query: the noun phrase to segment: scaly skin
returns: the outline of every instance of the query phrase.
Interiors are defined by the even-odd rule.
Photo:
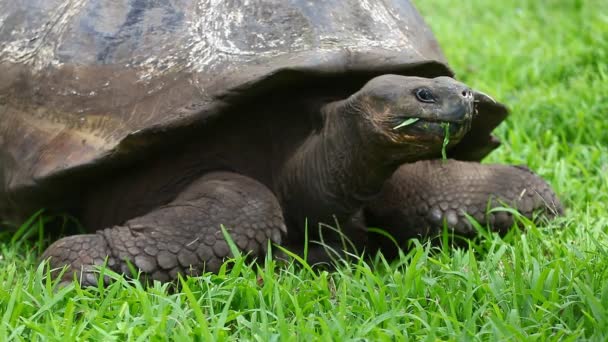
[[[525,167],[450,160],[427,160],[401,166],[386,183],[378,198],[366,207],[366,220],[368,225],[385,229],[399,242],[404,242],[411,238],[422,238],[437,236],[442,230],[444,223],[456,233],[471,238],[476,232],[466,217],[465,212],[483,225],[488,225],[497,232],[505,233],[516,223],[510,213],[503,211],[488,213],[489,209],[500,207],[512,207],[528,218],[533,218],[535,213],[543,213],[542,217],[550,218],[563,213],[563,208],[550,186],[542,179]],[[391,247],[387,240],[382,248],[385,252]]]
[[[216,272],[225,258],[232,256],[220,228],[223,224],[239,248],[254,257],[265,256],[269,240],[280,245],[286,230],[281,209],[276,199],[266,187],[254,180],[241,175],[225,172],[215,172],[204,176],[192,184],[173,201],[145,215],[128,221],[123,225],[105,229],[94,234],[70,236],[59,240],[48,248],[42,258],[50,258],[51,268],[59,268],[64,265],[70,265],[71,271],[82,272],[81,281],[82,285],[97,285],[97,278],[94,269],[96,265],[102,265],[107,256],[107,266],[116,272],[130,274],[126,260],[143,272],[144,279],[164,281],[175,279],[178,273],[198,276],[203,270]],[[70,281],[73,277],[72,272],[66,272],[63,281]]]

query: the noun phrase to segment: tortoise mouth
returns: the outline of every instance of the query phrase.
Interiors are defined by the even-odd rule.
[[[449,139],[458,139],[463,137],[470,128],[470,120],[465,119],[461,120],[440,120],[418,119],[416,122],[408,126],[403,130],[402,134],[412,136],[427,137],[436,139],[437,138],[444,139],[447,135]]]
[[[439,109],[430,111],[423,110],[419,113],[411,115],[413,113],[397,115],[394,119],[398,124],[392,128],[398,134],[403,133],[409,135],[423,136],[428,135],[435,136],[439,135],[443,136],[448,135],[458,138],[462,137],[471,127],[473,115],[475,111],[474,101],[472,96],[467,95],[443,106]]]
[[[401,122],[392,129],[400,134],[411,136],[438,138],[438,137],[442,139],[447,135],[452,139],[460,139],[471,129],[472,117],[471,111],[466,111],[461,115],[438,118],[434,117],[427,117],[423,118],[419,117],[402,117],[397,121]]]

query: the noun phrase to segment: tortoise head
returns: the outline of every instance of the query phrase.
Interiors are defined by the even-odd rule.
[[[407,146],[416,146],[408,150],[408,155],[420,157],[430,153],[435,153],[440,150],[447,134],[451,145],[458,143],[470,129],[474,111],[474,92],[467,86],[449,77],[425,78],[394,75],[383,75],[372,79],[346,101],[345,105],[350,113],[363,118],[360,122],[364,133],[370,138],[379,139],[388,145],[400,148]]]

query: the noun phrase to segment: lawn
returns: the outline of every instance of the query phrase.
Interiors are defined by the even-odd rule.
[[[508,104],[513,114],[497,131],[504,143],[486,161],[527,165],[547,179],[555,188],[567,208],[567,216],[541,228],[525,221],[526,234],[514,233],[502,239],[492,235],[467,249],[440,249],[421,242],[399,260],[389,264],[380,259],[370,265],[362,261],[345,264],[331,272],[310,272],[307,267],[281,266],[269,261],[263,268],[252,267],[239,258],[232,262],[232,268],[218,274],[186,279],[177,292],[169,284],[143,288],[139,283],[119,280],[106,288],[81,289],[74,284],[58,290],[37,265],[36,259],[48,242],[5,234],[0,236],[0,341],[11,340],[183,340],[197,336],[202,340],[343,340],[365,338],[372,340],[608,340],[608,2],[601,0],[494,1],[490,0],[419,0],[415,2],[435,32],[458,78]],[[38,231],[35,221],[30,232]]]

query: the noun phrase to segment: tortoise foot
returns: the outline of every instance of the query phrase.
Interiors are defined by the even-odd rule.
[[[466,237],[471,237],[477,234],[466,215],[502,234],[506,233],[517,222],[509,211],[491,210],[500,207],[507,207],[515,209],[524,216],[531,219],[551,218],[563,214],[563,208],[555,193],[545,181],[525,167],[450,160],[432,160],[402,165],[385,185],[379,198],[366,208],[366,218],[369,225],[385,229],[400,242],[416,237],[431,237],[440,234],[445,224],[457,234]]]
[[[89,234],[85,235],[76,235],[63,238],[53,243],[43,254],[41,260],[49,260],[49,264],[52,276],[56,277],[62,272],[63,266],[67,266],[67,270],[62,274],[61,281],[64,285],[73,280],[75,275],[80,282],[82,286],[97,286],[99,273],[96,266],[100,266],[105,265],[111,269],[116,265],[116,260],[112,257],[110,247],[103,236],[96,234]]]
[[[225,258],[232,256],[221,227],[225,228],[239,249],[254,258],[265,255],[269,241],[278,244],[286,232],[281,209],[274,195],[263,185],[249,178],[233,173],[217,172],[206,175],[192,184],[172,202],[142,216],[129,220],[122,225],[102,230],[94,235],[84,235],[67,237],[56,242],[48,248],[42,258],[50,258],[51,267],[70,266],[70,271],[63,275],[64,280],[71,280],[75,272],[83,285],[96,285],[95,266],[104,264],[107,258],[107,267],[129,277],[133,268],[141,273],[142,280],[172,281],[178,274],[195,276],[205,271],[217,272]]]

